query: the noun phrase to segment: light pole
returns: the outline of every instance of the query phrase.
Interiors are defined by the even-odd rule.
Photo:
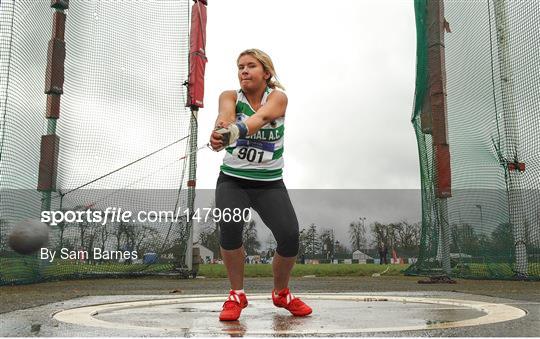
[[[306,251],[305,236],[304,231],[305,233],[305,229],[302,229],[300,232],[300,253],[301,263],[304,264],[305,264],[305,257]]]
[[[312,258],[315,258],[315,231],[313,231],[312,234]]]
[[[336,253],[336,249],[338,248],[339,244],[340,244],[338,240],[337,239],[334,243],[334,257]]]
[[[483,219],[482,206],[480,204],[476,204],[475,207],[479,209],[480,213],[480,226],[482,230],[483,228]]]
[[[331,252],[331,259],[333,264],[335,253],[335,239],[334,230],[332,227],[332,236],[331,240],[332,244],[330,245],[332,245]]]
[[[362,223],[362,227],[361,231],[365,233],[365,223],[366,217],[359,217],[359,219]],[[358,250],[360,250],[360,245],[361,247],[360,240],[362,239],[358,239]],[[360,236],[360,231],[358,234],[359,238]]]

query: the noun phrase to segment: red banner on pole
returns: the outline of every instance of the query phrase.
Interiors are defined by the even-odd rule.
[[[188,96],[186,106],[203,108],[204,90],[204,82],[205,66],[207,61],[205,48],[206,44],[207,2],[206,0],[194,0],[192,11],[190,38],[189,71],[188,84]]]

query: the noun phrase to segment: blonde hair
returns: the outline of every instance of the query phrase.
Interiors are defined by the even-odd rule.
[[[269,72],[271,76],[267,81],[267,86],[273,89],[277,87],[283,90],[285,90],[284,86],[277,80],[277,76],[274,67],[273,63],[269,55],[262,51],[261,50],[252,48],[253,49],[247,49],[241,52],[238,57],[236,62],[238,63],[240,58],[245,55],[251,55],[261,63],[263,67],[263,70]]]

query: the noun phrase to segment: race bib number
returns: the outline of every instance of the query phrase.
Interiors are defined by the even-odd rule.
[[[245,160],[251,162],[259,163],[267,161],[272,160],[274,152],[275,144],[262,141],[255,141],[243,139],[240,139],[236,141],[236,146],[232,154],[240,159]]]

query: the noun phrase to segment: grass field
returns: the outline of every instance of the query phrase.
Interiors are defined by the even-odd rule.
[[[155,272],[167,272],[174,268],[174,264],[156,264],[152,265],[115,263],[115,262],[98,264],[98,265],[59,260],[53,263],[48,263],[32,257],[19,257],[15,258],[0,258],[0,279],[6,281],[15,280],[30,281],[41,278],[52,278],[66,276],[73,276],[89,274],[120,274],[144,272],[146,273]]]
[[[41,280],[73,278],[95,276],[113,276],[149,274],[156,272],[161,273],[169,273],[173,271],[174,265],[165,263],[148,265],[142,264],[128,264],[113,262],[98,264],[77,263],[72,261],[57,261],[50,264],[31,257],[21,257],[17,258],[0,258],[0,283],[3,284],[16,281],[23,282],[32,282]],[[375,274],[384,272],[383,276],[402,276],[409,265],[346,264],[298,264],[293,268],[292,276],[297,277],[313,276],[318,277],[369,277]],[[474,264],[460,265],[453,268],[453,276],[477,279],[513,279],[512,265],[499,263],[491,264]],[[245,264],[245,277],[251,278],[264,277],[272,277],[272,266],[268,264]],[[227,278],[225,266],[217,264],[201,264],[197,275],[209,278]],[[529,263],[530,278],[537,281],[540,268],[540,263]]]
[[[294,267],[292,274],[295,277],[301,277],[311,275],[318,277],[325,277],[340,276],[344,277],[365,276],[370,276],[375,273],[381,273],[388,267],[383,265],[369,264],[333,264],[303,265],[299,264]],[[245,267],[245,277],[272,277],[272,269],[271,265],[265,264],[247,264]],[[205,265],[200,265],[199,275],[209,278],[226,278],[227,276],[224,265],[207,264]],[[388,276],[394,276],[403,275],[403,272],[409,265],[390,265],[388,271],[383,275]]]
[[[170,272],[174,265],[170,264],[160,264],[148,265],[140,264],[106,263],[97,265],[62,261],[44,265],[34,258],[17,259],[13,258],[0,258],[0,275],[3,280],[32,280],[41,277],[50,278],[94,273],[99,274],[117,274],[142,272],[146,273],[155,272]],[[307,265],[297,264],[293,270],[292,275],[296,277],[310,276],[323,277],[339,276],[343,277],[370,276],[375,273],[381,273],[386,270],[387,266],[371,264],[329,264]],[[225,266],[217,264],[204,264],[199,266],[198,275],[210,278],[227,278]],[[272,277],[272,266],[268,264],[245,264],[245,277]],[[384,275],[389,276],[403,275],[403,272],[409,265],[390,265]]]

